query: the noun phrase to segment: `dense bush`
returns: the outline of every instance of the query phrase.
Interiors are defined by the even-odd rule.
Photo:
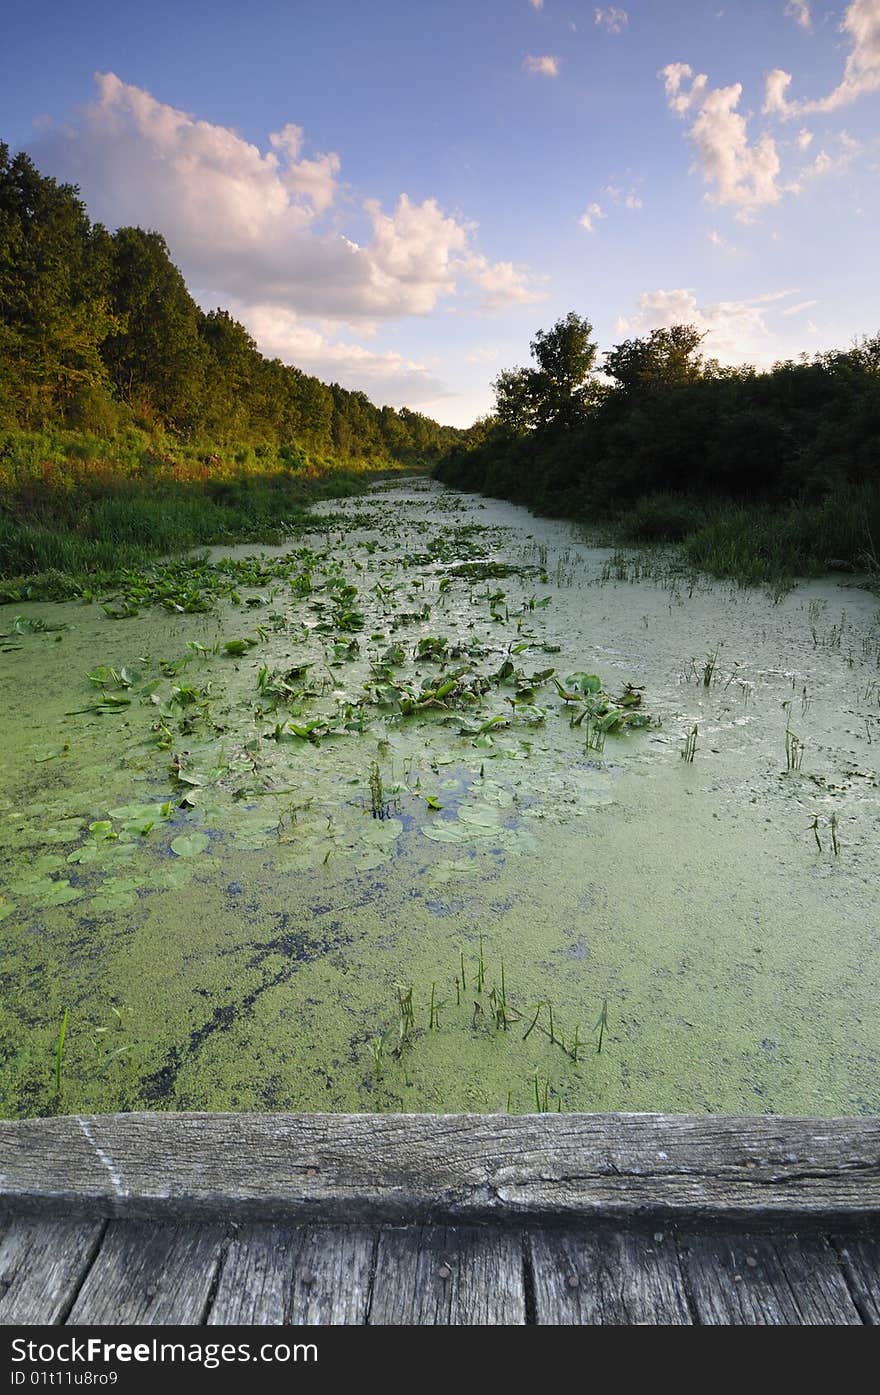
[[[880,334],[849,349],[778,364],[769,372],[723,368],[700,357],[701,334],[691,326],[677,326],[615,347],[604,358],[604,377],[594,373],[579,385],[565,412],[541,413],[534,397],[544,389],[536,369],[508,371],[497,380],[499,414],[482,421],[444,456],[435,473],[448,483],[525,502],[547,513],[617,521],[622,537],[641,542],[683,542],[693,564],[751,579],[843,563],[857,568],[875,564],[880,537]]]

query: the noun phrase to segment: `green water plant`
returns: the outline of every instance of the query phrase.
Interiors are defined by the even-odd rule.
[[[697,746],[698,732],[698,727],[695,723],[693,727],[687,734],[684,747],[680,753],[682,759],[687,763],[693,763],[694,757]]]

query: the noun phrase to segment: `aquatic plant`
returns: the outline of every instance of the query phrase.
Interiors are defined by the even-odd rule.
[[[680,753],[682,759],[688,763],[693,763],[695,752],[697,747],[698,731],[698,725],[694,724],[693,728],[687,734],[684,747]]]

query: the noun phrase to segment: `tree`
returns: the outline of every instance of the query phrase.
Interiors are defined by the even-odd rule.
[[[83,394],[106,395],[109,386],[98,348],[112,323],[106,294],[109,265],[109,237],[100,225],[91,226],[76,188],[41,176],[27,155],[22,153],[10,159],[8,146],[0,143],[0,313],[4,387],[8,406],[24,423],[34,426],[63,414]]]
[[[536,417],[532,386],[533,370],[527,369],[503,370],[492,384],[495,394],[495,415],[503,427],[516,434],[522,434],[536,425]]]
[[[172,264],[164,238],[158,233],[125,226],[114,234],[113,309],[121,328],[106,338],[101,351],[122,400],[190,436],[198,427],[204,391],[204,377],[209,355],[198,331],[201,313],[186,288],[181,272]]]
[[[626,340],[604,355],[604,372],[616,381],[620,388],[629,393],[658,390],[678,386],[697,380],[702,374],[702,362],[698,349],[706,336],[694,325],[676,325],[672,327],[653,329],[647,337]]]
[[[537,426],[570,430],[582,420],[595,394],[595,386],[591,377],[595,367],[597,347],[592,338],[593,327],[589,321],[570,311],[567,316],[559,320],[549,332],[539,331],[531,344],[531,351],[538,364],[537,370],[532,370],[532,391]]]
[[[597,389],[592,377],[598,348],[592,339],[592,324],[572,311],[548,331],[538,331],[530,347],[538,367],[506,370],[495,380],[496,414],[503,425],[519,433],[532,428],[562,430],[570,430],[583,420],[596,395]]]

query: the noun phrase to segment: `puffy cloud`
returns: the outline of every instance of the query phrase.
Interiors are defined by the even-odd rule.
[[[538,56],[528,55],[523,62],[523,67],[526,72],[551,77],[557,77],[559,73],[560,61],[558,57],[549,55]]]
[[[854,101],[864,94],[880,89],[880,0],[852,0],[844,14],[840,29],[848,38],[850,47],[842,80],[828,95],[817,100],[788,100],[787,92],[792,80],[791,74],[781,69],[774,69],[767,75],[764,111],[790,119],[802,113],[828,113]]]
[[[591,233],[595,231],[597,221],[602,219],[606,216],[600,205],[595,202],[591,202],[579,219],[579,223],[587,232]]]
[[[625,10],[612,6],[601,8],[596,8],[594,12],[596,25],[604,27],[610,34],[620,34],[628,24],[628,15]]]
[[[708,79],[704,74],[694,76],[690,65],[683,63],[671,63],[661,70],[660,76],[663,77],[666,96],[670,108],[676,115],[683,116],[694,106],[699,104],[707,89]],[[690,82],[689,90],[685,90],[684,84],[686,80]]]
[[[798,147],[801,151],[805,151],[810,145],[813,139],[813,133],[803,127],[798,134],[797,141]]]
[[[856,140],[843,130],[837,137],[841,147],[840,153],[831,155],[824,149],[819,152],[811,163],[800,171],[799,180],[810,179],[829,174],[840,173],[847,169],[862,149],[861,143]],[[794,188],[800,193],[799,184]]]
[[[362,206],[369,231],[363,243],[345,234],[341,225],[339,155],[332,153],[304,155],[304,131],[292,122],[271,135],[265,152],[233,131],[171,107],[111,74],[98,74],[98,99],[87,105],[71,125],[43,132],[33,152],[40,167],[80,185],[93,215],[113,226],[131,223],[160,228],[193,290],[252,305],[276,305],[293,313],[366,325],[382,318],[427,314],[447,295],[466,293],[488,308],[533,298],[525,271],[506,262],[491,264],[474,245],[475,226],[446,214],[432,198],[416,205],[403,193],[390,213],[369,199]],[[343,215],[352,218],[350,202]]]
[[[800,27],[808,31],[812,29],[812,19],[809,0],[788,0],[785,9],[786,16],[793,18]]]
[[[703,348],[706,354],[726,362],[771,361],[774,356],[771,349],[771,332],[766,319],[768,306],[791,295],[791,291],[775,292],[751,299],[700,305],[694,292],[688,288],[662,289],[645,292],[640,296],[636,313],[617,322],[618,333],[643,335],[655,328],[668,328],[677,324],[693,324],[707,336]]]
[[[749,221],[758,207],[778,202],[781,194],[777,181],[781,165],[775,143],[766,133],[753,144],[749,141],[746,117],[737,110],[742,93],[741,83],[715,89],[709,87],[706,74],[694,75],[689,65],[675,62],[662,70],[667,100],[672,111],[681,118],[692,118],[687,134],[696,152],[696,167],[713,190],[709,197],[712,202],[737,206],[740,221]]]
[[[290,310],[271,304],[254,305],[232,302],[231,310],[244,323],[265,353],[292,364],[326,381],[335,381],[350,389],[363,390],[376,400],[395,405],[416,405],[443,396],[443,385],[425,364],[408,359],[393,351],[375,352],[359,344],[335,340],[303,322]]]
[[[473,254],[459,264],[467,276],[481,291],[481,306],[488,310],[498,310],[508,305],[532,303],[543,298],[543,293],[535,289],[530,278],[524,268],[508,261],[491,263],[481,254]]]

